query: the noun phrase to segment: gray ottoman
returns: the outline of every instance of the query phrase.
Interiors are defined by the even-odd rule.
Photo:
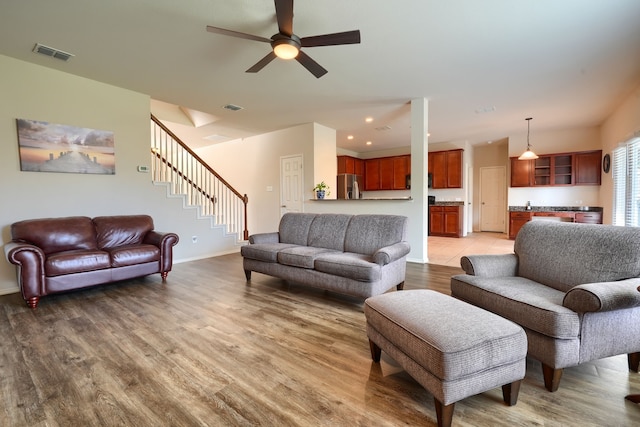
[[[521,380],[525,377],[526,364],[527,340],[524,330],[516,324],[492,313],[438,292],[427,290],[409,290],[378,295],[365,300],[364,311],[367,323],[367,330],[373,361],[380,362],[381,349],[391,356],[401,367],[434,396],[436,412],[439,426],[451,426],[455,401],[501,386],[504,400],[510,406],[516,404]]]

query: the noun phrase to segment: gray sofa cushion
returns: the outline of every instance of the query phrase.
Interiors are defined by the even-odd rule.
[[[279,225],[279,239],[280,243],[285,243],[306,246],[308,243],[308,236],[310,227],[317,214],[307,213],[287,213],[282,216]]]
[[[371,282],[380,280],[381,276],[381,266],[372,262],[371,256],[361,254],[344,252],[344,253],[329,252],[318,255],[315,261],[315,270],[333,275],[350,278],[355,280]]]
[[[315,217],[311,224],[308,235],[307,245],[312,247],[332,249],[339,251],[344,251],[345,234],[348,225],[353,216],[344,214],[323,214]]]
[[[273,243],[263,243],[261,244],[255,244],[245,245],[241,247],[241,254],[243,257],[267,262],[278,263],[278,252],[285,249],[297,246],[293,244]]]
[[[578,284],[615,281],[640,276],[640,228],[628,227],[604,227],[594,224],[544,223],[532,221],[524,225],[518,234],[514,246],[514,251],[519,258],[518,275],[565,292]]]
[[[280,264],[309,269],[313,269],[315,260],[319,255],[331,251],[331,249],[311,247],[312,246],[295,246],[278,251],[277,259]]]
[[[470,303],[486,309],[511,320],[526,328],[536,331],[547,336],[564,339],[578,338],[580,331],[580,320],[578,314],[562,305],[565,293],[521,277],[482,277],[466,275],[457,275],[452,277],[451,284],[452,295]]]
[[[352,218],[348,225],[345,237],[345,252],[350,252],[371,255],[380,248],[385,247],[406,240],[407,219],[405,216],[389,215],[357,215]]]

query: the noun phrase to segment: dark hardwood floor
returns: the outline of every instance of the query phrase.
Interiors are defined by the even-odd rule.
[[[28,308],[17,294],[0,297],[0,426],[361,426],[436,425],[433,398],[384,353],[380,364],[372,363],[366,334],[362,300],[295,285],[254,272],[250,286],[245,281],[239,253],[175,265],[164,285],[158,275],[42,299],[36,311]],[[550,393],[543,388],[540,364],[530,359],[517,406],[505,406],[500,388],[456,402],[453,423],[458,426],[640,426],[640,406],[623,399],[626,394],[640,392],[640,375],[628,372],[625,355],[566,369],[558,392]],[[405,289],[429,288],[449,294],[449,277],[462,271],[457,267],[409,264]]]

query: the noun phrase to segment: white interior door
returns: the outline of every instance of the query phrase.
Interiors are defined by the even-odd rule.
[[[280,187],[280,214],[281,216],[288,212],[302,212],[303,208],[303,199],[304,195],[303,186],[303,159],[301,155],[281,157],[281,169],[280,174],[281,178]]]
[[[506,232],[506,168],[502,166],[484,167],[480,168],[480,231]]]

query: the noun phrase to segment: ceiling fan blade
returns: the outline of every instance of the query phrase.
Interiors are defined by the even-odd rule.
[[[276,58],[276,54],[272,51],[264,57],[254,65],[245,72],[250,73],[256,73],[266,66],[268,64],[274,59]]]
[[[207,25],[206,29],[208,32],[220,34],[228,36],[240,38],[257,41],[271,43],[272,40],[267,38],[244,33],[226,29],[224,29]]]
[[[275,6],[278,25],[280,33],[290,36],[293,34],[293,0],[275,0]]]
[[[301,38],[301,47],[312,47],[336,45],[353,44],[357,44],[361,42],[360,34],[360,30],[355,30],[351,31],[343,32],[307,37]]]
[[[310,72],[317,78],[319,78],[326,74],[328,71],[325,69],[314,60],[303,52],[304,51],[299,51],[298,56],[297,54],[296,60],[306,68]]]

